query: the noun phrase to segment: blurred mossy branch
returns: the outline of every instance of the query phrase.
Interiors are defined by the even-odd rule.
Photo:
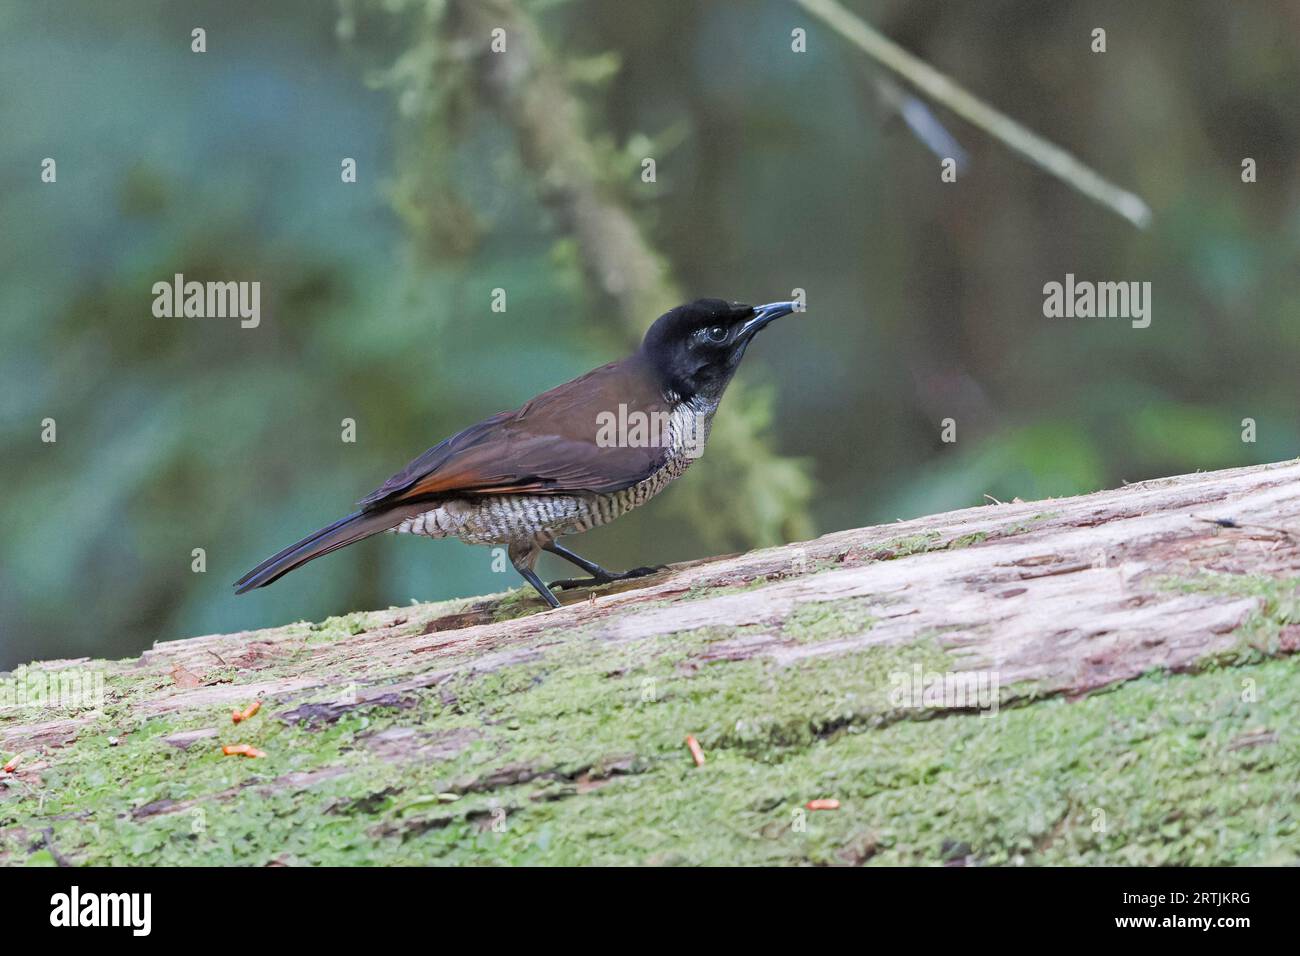
[[[992,136],[1036,166],[1061,180],[1082,194],[1141,228],[1150,225],[1151,209],[1140,197],[1113,184],[1060,147],[1038,135],[983,101],[925,62],[889,39],[835,0],[793,0],[855,46],[938,103]]]
[[[550,52],[533,17],[533,7],[510,0],[377,0],[343,3],[339,34],[349,40],[356,32],[357,18],[368,11],[393,15],[410,31],[406,49],[372,81],[393,91],[408,127],[392,199],[422,253],[432,259],[473,254],[486,228],[480,213],[457,189],[455,144],[481,115],[480,104],[489,108],[509,131],[538,203],[552,216],[558,235],[555,260],[578,268],[596,316],[606,317],[613,332],[631,348],[656,316],[691,297],[682,290],[629,207],[633,204],[629,170],[640,169],[632,158],[652,138],[639,134],[622,149],[592,128],[574,87],[599,86],[619,69],[615,53],[560,59]],[[709,466],[692,476],[692,493],[671,496],[680,511],[712,546],[769,544],[811,533],[808,506],[813,488],[806,463],[780,457],[770,440],[771,397],[736,383],[711,437]],[[684,138],[684,127],[672,126],[653,139],[662,154]],[[504,30],[505,51],[492,51],[493,30]]]

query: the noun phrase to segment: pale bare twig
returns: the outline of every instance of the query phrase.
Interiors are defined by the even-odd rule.
[[[1146,228],[1151,220],[1151,209],[1140,197],[1113,184],[1060,147],[1033,132],[970,93],[951,79],[885,36],[835,0],[793,0],[886,68],[899,75],[933,100],[989,134],[1038,167],[1062,180],[1082,194],[1118,214],[1139,228]]]

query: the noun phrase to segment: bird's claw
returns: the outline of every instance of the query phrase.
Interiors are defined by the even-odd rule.
[[[599,579],[595,577],[575,579],[566,579],[548,582],[547,587],[552,590],[571,590],[577,588],[595,586],[606,583],[611,579]]]
[[[577,588],[592,587],[623,580],[650,575],[667,569],[667,565],[643,566],[619,573],[609,572],[586,578],[574,579],[567,579],[551,582],[547,585],[551,589],[562,589],[571,590]]]
[[[653,566],[644,566],[633,569],[617,576],[618,579],[623,579],[632,578],[650,575],[663,571],[668,570],[668,565],[662,564]]]

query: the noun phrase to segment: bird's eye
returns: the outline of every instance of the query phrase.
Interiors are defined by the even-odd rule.
[[[705,330],[704,337],[711,343],[719,344],[725,341],[728,336],[728,330],[722,326],[713,326]]]

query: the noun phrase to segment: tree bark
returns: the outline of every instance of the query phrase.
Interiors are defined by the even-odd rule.
[[[682,740],[692,733],[712,759],[753,761],[754,780],[797,758],[814,777],[845,736],[883,734],[896,723],[981,721],[976,713],[1033,712],[1136,680],[1157,714],[1166,706],[1151,675],[1187,674],[1187,689],[1238,668],[1244,684],[1268,683],[1270,662],[1285,659],[1300,647],[1300,463],[1296,461],[1128,484],[1124,489],[1030,503],[997,504],[838,533],[802,543],[677,565],[650,577],[587,592],[561,593],[564,607],[551,612],[522,587],[505,595],[364,613],[316,623],[158,643],[133,661],[52,661],[34,666],[43,673],[93,669],[104,673],[108,701],[94,710],[0,709],[0,760],[18,755],[16,768],[0,776],[0,861],[39,850],[37,836],[52,825],[63,855],[74,860],[103,860],[92,844],[33,806],[37,795],[55,796],[105,753],[108,737],[129,737],[146,754],[224,763],[254,782],[212,779],[186,795],[149,796],[117,786],[102,806],[82,807],[100,826],[141,826],[139,821],[201,806],[210,815],[248,795],[304,794],[325,785],[353,787],[360,772],[345,750],[291,761],[279,737],[369,716],[351,746],[403,782],[416,760],[424,774],[447,768],[448,801],[474,794],[504,800],[510,818],[536,811],[537,801],[578,799],[620,777],[664,773],[675,779],[692,763]],[[1277,749],[1276,783],[1294,796],[1297,753],[1285,727],[1243,714],[1244,724],[1225,740],[1222,753]],[[995,699],[932,699],[908,682],[917,673],[994,677]],[[388,812],[383,800],[367,822],[375,854],[394,836],[413,838],[405,817]],[[652,852],[675,842],[613,838],[609,856],[591,859],[663,862]],[[216,755],[219,743],[250,736],[271,755],[236,768]],[[420,819],[437,828],[481,825],[484,805]],[[647,692],[650,711],[601,696],[631,679],[630,694]],[[571,697],[555,697],[557,712],[533,713],[534,701],[574,680]],[[521,760],[510,735],[551,743]],[[261,700],[261,714],[233,726],[228,714]],[[1001,844],[969,855],[1002,863],[1014,853]],[[1128,858],[1112,847],[1080,858],[1116,862]],[[1229,851],[1188,862],[1237,861]],[[1086,807],[1062,810],[1067,830]],[[1153,730],[1145,746],[1182,730]],[[1284,846],[1300,851],[1292,825]],[[1208,712],[1185,719],[1224,719]]]

